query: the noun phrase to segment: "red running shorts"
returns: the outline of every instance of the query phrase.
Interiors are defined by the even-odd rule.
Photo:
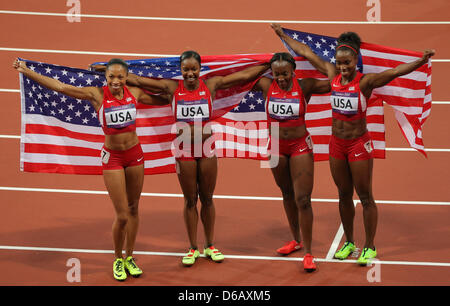
[[[103,170],[111,170],[122,169],[127,167],[139,165],[144,164],[144,155],[140,144],[138,144],[129,149],[121,151],[119,150],[112,150],[103,146],[101,152],[102,166]]]
[[[331,139],[329,145],[329,152],[331,156],[337,159],[344,160],[348,160],[349,162],[372,159],[373,157],[373,144],[371,140],[370,136],[367,131],[365,134],[359,137],[352,139],[341,139],[333,135],[332,134]]]
[[[270,137],[268,147],[268,153],[271,155],[276,155],[295,156],[314,152],[313,151],[313,145],[310,134],[306,134],[304,137],[285,140],[276,138]],[[278,143],[278,154],[276,151],[274,144],[276,140]]]

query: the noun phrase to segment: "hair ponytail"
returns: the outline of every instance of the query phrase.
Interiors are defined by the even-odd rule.
[[[338,45],[337,43],[336,51],[339,49],[344,48],[344,50],[349,50],[357,55],[360,53],[360,49],[361,41],[359,35],[354,32],[345,32],[341,34],[337,40]]]

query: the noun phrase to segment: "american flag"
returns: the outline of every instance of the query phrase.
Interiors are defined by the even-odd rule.
[[[78,100],[48,89],[20,74],[22,111],[21,151],[20,166],[22,171],[76,174],[101,174],[100,151],[104,142],[104,136],[95,111],[88,101]],[[246,84],[217,92],[213,105],[214,123],[212,127],[215,132],[217,153],[218,157],[238,157],[264,159],[267,142],[267,125],[265,121],[264,102],[249,91],[253,84]],[[175,161],[171,147],[175,134],[171,133],[174,121],[171,106],[149,106],[138,103],[137,132],[145,155],[145,174],[154,174],[175,172]],[[57,79],[62,82],[76,86],[105,86],[106,82],[103,74],[85,70],[25,60],[28,67],[40,74]],[[208,56],[202,57],[202,78],[218,75],[225,75],[270,60],[271,54],[252,55]],[[182,79],[179,67],[179,57],[129,61],[131,73],[148,77],[159,78]]]
[[[374,157],[379,158],[385,158],[385,134],[383,101],[393,107],[396,118],[403,134],[411,147],[426,155],[422,138],[422,127],[431,110],[431,59],[428,64],[407,75],[397,78],[385,86],[375,89],[368,102],[367,115],[367,126],[374,145]],[[414,61],[422,57],[421,53],[362,42],[357,68],[361,73],[377,73],[395,67],[400,64]],[[306,123],[314,143],[315,160],[323,160],[328,159],[328,145],[331,132],[331,105],[329,101],[329,95],[312,96],[308,106],[306,117]],[[283,28],[285,33],[294,39],[308,45],[318,56],[334,65],[337,42],[336,38]],[[304,58],[299,58],[297,62],[297,77],[302,78],[308,77],[319,78],[327,78],[320,73]],[[298,56],[284,41],[283,42],[293,56]]]
[[[101,173],[101,165],[99,161],[99,154],[104,140],[104,136],[98,120],[96,111],[89,102],[69,97],[48,89],[21,74],[20,73],[21,95],[21,141],[20,170],[30,172],[48,172],[94,174]],[[104,77],[99,74],[84,70],[25,60],[27,67],[38,73],[75,86],[102,86],[106,83]]]
[[[47,89],[20,74],[21,90],[22,120],[20,165],[22,171],[80,174],[101,174],[100,151],[104,141],[104,136],[95,111],[88,101],[77,100]],[[215,132],[217,153],[218,157],[239,157],[266,160],[268,131],[264,99],[261,93],[249,91],[253,84],[243,86],[217,92],[213,105],[213,128]],[[375,90],[367,109],[367,121],[374,145],[376,158],[385,158],[385,147],[383,100],[394,108],[397,120],[410,146],[425,154],[420,129],[431,111],[431,62],[411,74],[398,78],[386,86]],[[145,155],[145,174],[175,173],[175,160],[170,146],[175,136],[171,131],[174,122],[171,106],[149,106],[138,104],[137,132]],[[308,105],[306,117],[307,127],[313,138],[315,160],[328,160],[328,144],[331,133],[331,107],[328,95],[312,96]],[[421,57],[421,53],[362,43],[359,70],[364,73],[378,72]],[[104,75],[91,71],[25,60],[27,66],[37,72],[75,86],[106,86]],[[201,78],[227,74],[268,61],[273,54],[247,55],[203,56]],[[128,61],[131,73],[146,77],[159,78],[182,79],[178,57]],[[336,44],[336,38],[284,29],[293,38],[306,43],[319,55],[333,63]],[[298,78],[313,77],[326,79],[303,58],[296,57]]]

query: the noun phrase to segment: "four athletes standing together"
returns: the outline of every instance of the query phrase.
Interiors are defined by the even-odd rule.
[[[128,74],[128,66],[123,60],[113,59],[105,66],[106,87],[75,87],[41,75],[27,68],[25,63],[16,59],[12,66],[29,78],[54,91],[79,99],[88,100],[96,110],[105,135],[105,140],[101,155],[104,181],[116,213],[112,231],[115,254],[112,273],[117,280],[126,280],[127,272],[135,278],[143,273],[132,258],[139,222],[138,205],[144,178],[144,157],[136,132],[136,102],[152,105],[171,104],[175,121],[187,123],[190,129],[184,129],[178,134],[191,141],[175,146],[177,174],[184,197],[184,218],[190,245],[188,252],[182,259],[182,263],[187,266],[193,265],[200,254],[197,242],[197,227],[199,216],[197,204],[199,198],[201,203],[200,215],[206,238],[203,253],[218,263],[225,257],[214,245],[215,208],[213,198],[217,175],[217,158],[214,153],[214,144],[211,132],[203,128],[213,117],[213,105],[216,91],[240,84],[254,83],[253,90],[262,92],[265,99],[268,122],[272,128],[278,127],[278,135],[270,135],[268,151],[269,155],[277,155],[278,163],[271,169],[276,183],[282,194],[284,207],[293,239],[276,251],[281,254],[289,254],[304,247],[303,268],[309,272],[316,270],[312,249],[313,210],[311,206],[314,172],[313,145],[305,124],[306,107],[311,95],[331,92],[332,118],[332,134],[329,148],[331,173],[339,194],[339,210],[347,242],[334,254],[337,259],[346,259],[355,249],[353,234],[353,223],[355,212],[353,201],[354,188],[362,204],[366,242],[357,263],[364,265],[377,256],[374,240],[377,223],[377,210],[372,192],[373,146],[367,130],[366,115],[367,104],[373,89],[386,85],[395,78],[410,73],[428,62],[434,51],[426,50],[421,59],[375,74],[361,74],[356,68],[361,40],[357,34],[351,32],[343,33],[338,39],[336,50],[336,65],[323,61],[306,45],[287,36],[278,24],[271,24],[274,31],[298,54],[305,57],[314,67],[327,76],[328,80],[309,79],[295,79],[295,59],[289,53],[276,53],[269,63],[248,68],[226,76],[216,76],[204,80],[200,78],[201,58],[195,51],[186,51],[180,57],[180,68],[184,80],[157,80]],[[261,77],[270,67],[273,78]],[[278,141],[279,149],[271,152],[271,145]],[[345,109],[338,102],[341,98],[347,100]],[[200,126],[202,138],[193,137]],[[288,107],[292,112],[276,111]],[[159,95],[149,95],[143,90],[148,90]],[[200,154],[196,154],[196,145],[201,147]],[[125,260],[121,254],[125,244]],[[119,122],[113,118],[125,118]]]

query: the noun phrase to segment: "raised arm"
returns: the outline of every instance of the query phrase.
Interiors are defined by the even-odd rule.
[[[149,105],[166,105],[170,103],[170,95],[151,95],[145,92],[145,91],[138,87],[128,86],[129,89],[131,93],[135,96],[137,101],[144,104]]]
[[[252,89],[252,91],[261,91],[265,100],[267,98],[267,94],[269,90],[273,80],[267,77],[261,77],[254,85]]]
[[[360,85],[361,89],[366,97],[371,95],[372,90],[376,88],[381,87],[387,84],[396,78],[410,73],[419,68],[428,62],[431,57],[435,54],[435,50],[426,50],[423,54],[422,58],[410,63],[401,64],[394,68],[390,69],[384,71],[379,73],[367,74],[361,81]]]
[[[231,74],[226,76],[217,76],[210,78],[206,81],[207,87],[214,91],[216,90],[229,88],[237,85],[251,82],[255,80],[265,72],[269,69],[270,65],[268,62],[264,64],[250,67],[240,71]]]
[[[309,102],[309,100],[312,94],[322,94],[329,93],[331,90],[331,84],[329,80],[320,80],[312,78],[306,78],[301,80],[297,80],[299,83],[305,96],[307,102]]]
[[[48,89],[53,90],[68,96],[78,99],[86,100],[90,101],[97,111],[100,107],[103,99],[101,90],[96,87],[77,87],[67,84],[55,79],[47,77],[35,72],[27,67],[25,62],[18,59],[16,59],[13,64],[13,68],[23,74],[27,77],[37,82]]]
[[[138,76],[134,74],[130,73],[127,79],[127,85],[139,87],[155,93],[160,93],[172,95],[177,88],[178,84],[176,81],[172,80],[160,79],[162,80],[157,80],[145,77]]]
[[[319,71],[323,74],[327,76],[331,80],[338,74],[334,65],[322,59],[311,50],[309,46],[300,42],[295,40],[284,33],[280,25],[275,23],[270,25],[275,32],[275,33],[291,47],[293,51],[299,55],[304,57]]]

